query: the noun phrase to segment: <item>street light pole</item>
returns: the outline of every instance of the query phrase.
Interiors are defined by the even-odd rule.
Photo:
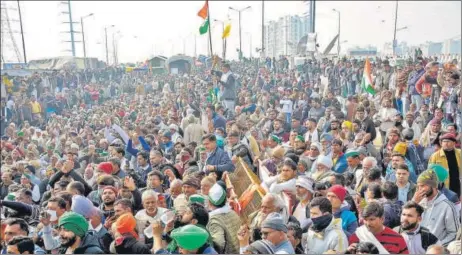
[[[261,48],[262,55],[264,58],[265,46],[264,40],[265,34],[264,17],[264,0],[262,0],[262,36],[261,41],[262,39],[261,44],[262,45]]]
[[[242,12],[251,8],[251,6],[248,6],[244,8],[239,10],[231,7],[229,7],[229,9],[234,11],[238,12],[239,24],[239,54],[242,55],[242,47],[241,26],[241,14]]]
[[[106,64],[109,65],[109,60],[108,45],[107,30],[108,27],[103,28],[105,29],[105,38],[106,54]],[[114,27],[114,25],[110,25],[112,26],[108,26],[110,27]]]
[[[88,17],[93,16],[93,13],[91,13],[85,16],[81,17],[81,26],[82,40],[83,46],[84,62],[84,66],[86,69],[86,61],[87,63],[86,54],[86,46],[84,32],[84,25],[83,20]]]
[[[340,60],[340,33],[341,29],[340,18],[340,11],[339,11],[335,9],[333,9],[333,11],[338,13],[338,34],[337,51],[338,57]]]
[[[397,44],[396,40],[397,26],[398,9],[398,1],[396,1],[395,8],[395,18],[394,31],[393,44],[392,49],[393,47],[393,55],[395,55],[396,48]]]

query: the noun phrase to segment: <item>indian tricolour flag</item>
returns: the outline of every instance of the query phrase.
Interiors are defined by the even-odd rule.
[[[371,65],[369,60],[367,57],[366,59],[363,74],[361,85],[363,89],[367,92],[372,95],[375,95],[376,93],[376,92],[372,83],[371,69]]]

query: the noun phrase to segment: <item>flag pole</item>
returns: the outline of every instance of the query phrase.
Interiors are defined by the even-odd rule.
[[[207,2],[207,13],[209,24],[209,40],[210,52],[212,59],[213,57],[213,55],[212,40],[211,30],[212,26],[210,16],[210,9],[208,1]]]

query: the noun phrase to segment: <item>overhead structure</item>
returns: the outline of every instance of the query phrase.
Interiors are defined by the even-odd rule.
[[[1,36],[0,45],[1,59],[2,63],[9,62],[13,62],[22,63],[22,56],[15,39],[15,33],[18,33],[18,31],[13,31],[11,23],[17,21],[10,18],[9,10],[17,11],[17,9],[7,5],[8,1],[1,1]],[[9,53],[12,52],[13,54]]]

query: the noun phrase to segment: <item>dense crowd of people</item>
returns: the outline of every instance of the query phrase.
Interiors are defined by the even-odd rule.
[[[2,95],[1,114],[1,176],[0,191],[1,225],[0,246],[2,254],[151,254],[461,254],[461,196],[462,164],[461,149],[462,108],[460,70],[457,61],[443,63],[419,56],[408,60],[371,58],[374,91],[366,90],[363,82],[364,60],[351,59],[329,60],[306,60],[303,65],[291,66],[287,58],[252,59],[241,62],[223,62],[211,69],[193,69],[191,73],[176,75],[132,71],[116,68],[35,73],[32,77],[1,77],[8,95]],[[249,194],[236,194],[233,174],[240,166],[250,170],[261,179],[246,190]],[[259,195],[258,209],[246,216],[243,209]]]

